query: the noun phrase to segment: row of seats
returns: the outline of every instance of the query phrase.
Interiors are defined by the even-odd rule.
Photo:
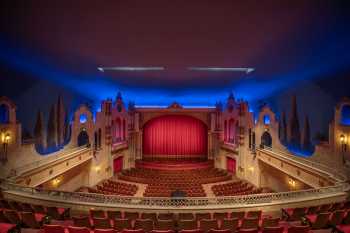
[[[174,191],[179,191],[185,192],[186,196],[193,197],[205,197],[206,195],[205,191],[202,186],[202,184],[212,183],[230,180],[232,176],[221,170],[213,168],[205,168],[181,171],[166,171],[142,168],[137,168],[124,171],[118,175],[119,179],[129,181],[140,183],[147,184],[146,190],[143,195],[146,197],[170,197]]]
[[[96,186],[96,189],[90,188],[88,188],[88,191],[92,193],[99,193],[109,195],[116,195],[133,196],[135,195],[138,189],[137,185],[119,182],[118,182],[111,180],[107,180],[103,182],[102,183],[102,184]]]
[[[212,188],[213,193],[217,196],[233,196],[240,195],[257,194],[262,192],[262,189],[257,189],[251,185],[248,184],[248,183],[241,181],[235,181],[237,182],[232,182],[223,184],[213,185]]]

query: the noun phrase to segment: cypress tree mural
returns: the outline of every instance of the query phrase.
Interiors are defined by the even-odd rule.
[[[47,137],[47,145],[50,151],[56,150],[57,146],[57,115],[56,106],[54,103],[51,107],[49,115],[49,117],[47,131],[48,136]]]
[[[42,153],[43,152],[46,150],[46,133],[44,128],[43,113],[39,110],[38,109],[37,117],[34,129],[35,145],[36,148],[38,152]]]
[[[303,130],[302,137],[301,145],[303,150],[310,150],[311,148],[310,130],[310,125],[308,116],[306,114],[304,121],[304,126]]]
[[[58,97],[57,106],[57,130],[58,146],[63,146],[65,141],[64,135],[65,125],[65,112],[63,100],[61,96]]]
[[[70,138],[70,127],[68,115],[68,111],[65,111],[65,115],[64,128],[64,143],[67,144],[69,142]]]
[[[298,116],[297,109],[297,100],[295,95],[293,95],[292,98],[291,110],[290,115],[288,127],[289,135],[288,142],[289,146],[295,149],[301,148],[300,147],[300,129]]]
[[[286,144],[287,142],[287,123],[285,111],[284,112],[283,110],[281,119],[280,124],[280,140],[282,144]]]

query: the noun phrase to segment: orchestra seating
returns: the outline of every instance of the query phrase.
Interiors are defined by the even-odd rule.
[[[146,197],[170,197],[173,192],[180,191],[185,192],[186,196],[191,197],[205,197],[206,194],[201,184],[215,183],[218,182],[227,181],[232,179],[232,175],[230,175],[225,171],[210,167],[210,168],[174,171],[172,170],[161,170],[141,168],[126,170],[117,176],[121,180],[145,184],[147,185],[144,195]]]
[[[262,189],[257,189],[253,186],[243,181],[234,181],[236,182],[231,182],[223,184],[213,185],[212,188],[213,193],[217,196],[235,196],[240,195],[257,194],[262,192]]]
[[[91,209],[89,214],[71,217],[69,213],[71,210],[54,207],[49,207],[16,202],[2,199],[0,209],[0,233],[13,232],[18,232],[22,228],[42,229],[46,233],[63,233],[67,232],[72,233],[109,233],[124,232],[122,233],[148,232],[157,233],[169,231],[174,232],[191,233],[195,232],[202,233],[245,233],[249,232],[278,233],[308,233],[314,230],[327,229],[330,231],[348,233],[350,232],[350,207],[349,202],[343,203],[337,203],[306,208],[283,209],[280,216],[271,216],[261,211],[237,212],[215,212],[205,211],[197,213],[188,212],[175,214],[170,212],[166,213],[158,213],[129,211],[111,210],[107,211],[95,209]],[[300,215],[295,219],[290,217]],[[326,208],[328,212],[323,212]]]
[[[134,196],[136,193],[138,189],[137,185],[119,182],[111,180],[107,180],[96,186],[96,188],[88,188],[88,192],[92,193],[96,193],[108,195],[117,195],[130,196]]]

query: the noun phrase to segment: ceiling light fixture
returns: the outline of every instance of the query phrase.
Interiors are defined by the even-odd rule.
[[[97,70],[101,71],[99,72],[112,71],[161,71],[165,69],[164,67],[139,67],[121,66],[117,66],[115,67],[97,67]]]
[[[254,68],[245,68],[237,67],[239,68],[233,67],[188,67],[188,70],[195,71],[202,71],[219,72],[246,72],[244,73],[248,74],[254,71],[256,69]]]

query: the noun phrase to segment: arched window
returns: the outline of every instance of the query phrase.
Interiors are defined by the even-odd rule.
[[[349,126],[350,124],[350,105],[344,105],[342,108],[341,112],[341,116],[340,123],[343,125]]]
[[[264,115],[263,120],[264,124],[266,125],[270,125],[271,121],[270,120],[270,116],[268,115]]]
[[[78,146],[81,147],[79,146],[89,145],[89,137],[86,131],[87,130],[82,130],[78,136],[77,142],[78,140]]]
[[[88,119],[87,115],[85,114],[81,114],[79,117],[79,122],[82,124],[86,123]]]
[[[272,138],[269,132],[265,131],[261,137],[261,145],[263,146],[272,147]]]
[[[0,124],[5,124],[9,123],[9,109],[7,105],[3,104],[1,104],[0,107]]]

